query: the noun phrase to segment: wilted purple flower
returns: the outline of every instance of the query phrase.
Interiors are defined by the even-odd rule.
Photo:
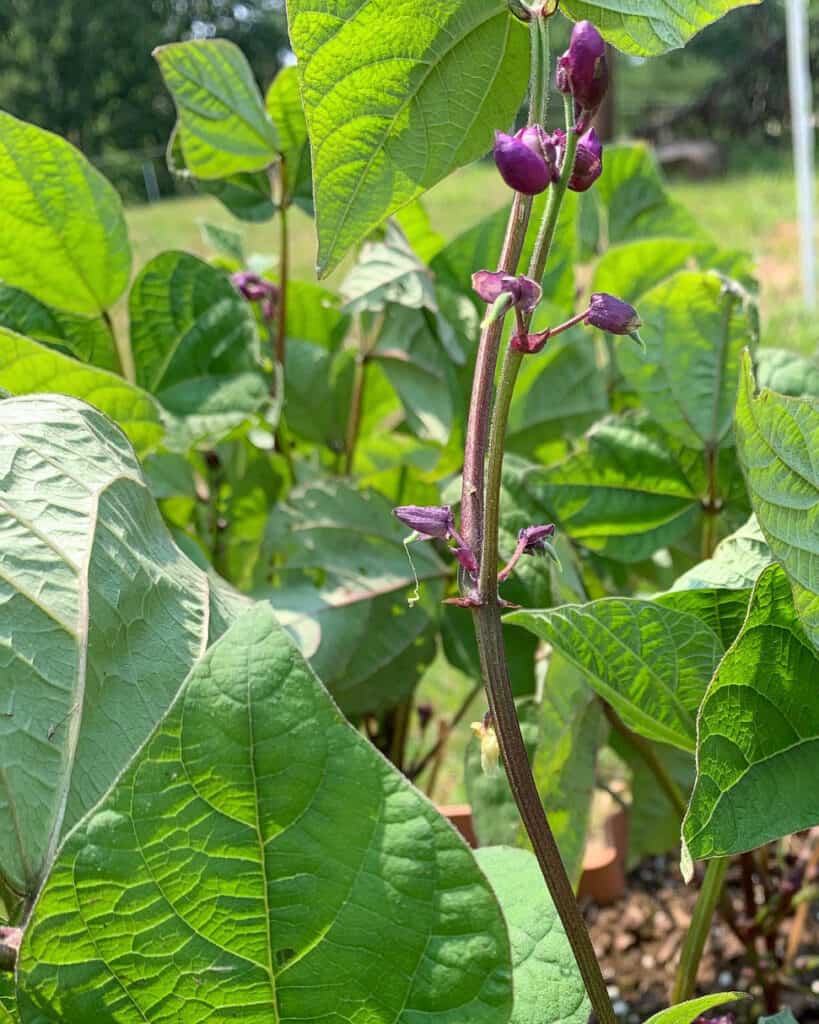
[[[522,333],[515,333],[510,340],[510,346],[515,350],[523,354],[535,354],[541,351],[550,336],[551,331],[547,329],[541,332],[521,334]]]
[[[632,335],[636,333],[641,325],[640,317],[632,306],[617,298],[606,293],[596,293],[591,296],[589,308],[585,318],[587,323],[610,333],[620,335]]]
[[[445,539],[449,538],[454,528],[454,518],[450,506],[430,506],[426,507],[411,505],[398,507],[393,510],[393,514],[405,525],[422,536],[430,538]]]
[[[453,515],[450,506],[417,506],[412,505],[393,508],[393,514],[404,524],[421,536],[428,539],[434,538],[443,540],[452,539],[456,544],[454,551],[455,557],[465,570],[473,574],[478,572],[479,566],[476,556],[455,527]]]
[[[532,555],[538,552],[547,551],[547,542],[555,535],[555,528],[554,524],[546,524],[544,525],[535,525],[524,528],[519,531],[518,538],[519,545],[522,545],[522,554]]]
[[[605,43],[597,29],[588,21],[577,22],[572,31],[569,48],[558,60],[556,78],[557,87],[563,93],[572,95],[581,114],[580,121],[585,125],[589,122],[600,105],[608,87],[608,68],[605,53]]]
[[[716,1017],[708,1017],[704,1015],[697,1017],[693,1024],[735,1024],[736,1018],[734,1014],[729,1012]]]
[[[509,307],[516,306],[523,312],[532,312],[538,304],[542,295],[542,289],[535,281],[523,275],[514,276],[500,272],[481,270],[472,275],[473,288],[480,298],[489,303],[493,303],[502,295],[509,295]]]
[[[547,135],[537,126],[527,126],[511,136],[499,131],[495,132],[494,158],[499,171],[507,185],[517,191],[530,196],[543,192],[558,176],[556,154],[553,144]]]
[[[599,177],[602,172],[602,144],[594,129],[589,129],[578,140],[573,170],[569,181],[568,188],[576,192],[583,192],[589,189]],[[553,134],[560,154],[565,153],[565,132],[559,129]]]
[[[261,302],[277,291],[276,287],[252,272],[246,271],[239,271],[231,274],[231,284],[250,302]]]

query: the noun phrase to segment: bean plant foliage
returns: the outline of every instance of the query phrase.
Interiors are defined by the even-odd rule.
[[[630,859],[678,848],[686,878],[708,861],[697,917],[704,941],[727,858],[819,823],[815,770],[819,748],[819,369],[786,349],[759,343],[754,267],[748,254],[727,250],[671,198],[645,145],[601,146],[590,124],[607,84],[603,41],[643,57],[677,46],[736,3],[563,3],[576,28],[556,72],[566,111],[545,113],[550,7],[498,0],[337,0],[326,6],[288,0],[295,61],[262,93],[241,51],[222,39],[164,45],[154,54],[179,116],[167,153],[172,170],[233,214],[235,229],[205,225],[210,259],[170,250],[134,269],[121,201],[111,186],[68,141],[0,112],[0,632],[0,1022],[341,1021],[387,1024],[582,1024],[615,1019],[574,897],[601,766],[616,760],[633,793]],[[511,202],[498,211],[464,210],[461,233],[446,238],[423,207],[423,192],[492,149]],[[463,768],[480,849],[471,851],[428,799],[447,740],[469,710],[476,721]],[[667,1008],[651,1024],[686,1024],[741,993],[693,996],[697,927]],[[292,207],[315,217],[318,277],[336,272],[333,286],[290,278]],[[419,685],[444,676],[464,685],[455,717],[418,699]],[[271,254],[247,253],[241,227],[269,221]],[[528,96],[529,121],[513,134],[517,112]]]

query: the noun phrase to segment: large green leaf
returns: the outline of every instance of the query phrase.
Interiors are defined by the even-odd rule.
[[[209,1022],[240,1018],[249,1023],[365,1018],[375,1024],[408,1024],[413,1021],[505,1024],[513,1003],[509,941],[497,900],[466,846],[422,796],[345,721],[266,605],[259,605],[243,616],[194,668],[171,709],[108,796],[70,836],[38,901],[21,950],[18,987],[23,1019],[83,1024],[91,1020]]]
[[[712,557],[697,564],[680,576],[674,584],[673,590],[684,590],[717,588],[731,590],[750,590],[760,573],[772,560],[771,552],[758,525],[757,519],[753,516],[736,531],[723,539],[717,546]]]
[[[487,876],[500,903],[509,929],[513,972],[514,1004],[509,1024],[586,1024],[589,1014],[589,1002],[564,929],[546,888],[536,858],[526,851],[499,847],[489,847],[476,852],[478,864]]]
[[[592,687],[613,706],[625,723],[642,736],[692,751],[695,747],[695,723],[697,709],[723,651],[718,637],[695,616],[635,598],[605,598],[582,605],[566,605],[559,608],[511,612],[505,621],[525,627],[555,647],[584,674]]]
[[[160,254],[147,263],[133,283],[129,300],[131,339],[137,382],[154,393],[205,374],[217,376],[253,369],[258,359],[258,335],[251,307],[237,292],[223,272],[187,252],[168,251]]]
[[[274,556],[275,587],[257,591],[257,596],[269,597],[281,621],[296,638],[303,652],[347,714],[356,715],[392,706],[409,694],[434,654],[434,611],[445,569],[428,543],[416,543],[409,549],[421,588],[422,602],[409,605],[414,585],[413,570],[402,540],[408,533],[392,515],[389,502],[373,492],[359,493],[350,485],[336,480],[315,482],[290,493],[287,504],[276,507],[271,514],[268,544]]]
[[[49,347],[0,327],[0,387],[18,396],[42,392],[57,392],[87,401],[117,422],[126,434],[140,457],[156,448],[163,439],[165,428],[160,407],[152,396],[117,375],[84,364]]]
[[[621,370],[659,425],[690,448],[712,448],[733,443],[732,429],[740,355],[746,345],[756,343],[756,310],[744,294],[715,274],[683,270],[641,297],[639,305],[645,347],[618,345],[617,358]]]
[[[187,41],[160,46],[154,52],[165,82],[173,97],[178,116],[176,134],[188,171],[203,180],[223,178],[239,173],[263,170],[276,159],[278,141],[276,129],[269,118],[249,65],[237,46],[225,39]]]
[[[0,285],[0,326],[37,340],[86,362],[104,369],[118,370],[118,362],[113,335],[102,317],[84,317],[50,308],[27,293],[4,285]]]
[[[697,488],[690,478],[690,467],[683,461],[685,453],[674,449],[669,439],[644,416],[626,416],[603,419],[588,432],[585,445],[558,464],[547,469],[532,468],[527,475],[526,486],[551,512],[562,528],[585,547],[619,561],[638,561],[684,536],[699,520],[701,509]]]
[[[638,4],[623,4],[621,0],[567,0],[561,8],[574,20],[588,19],[598,27],[606,40],[623,52],[643,56],[660,54],[672,49],[683,47],[692,36],[737,7],[750,3],[758,3],[762,0],[686,0],[682,3],[675,3],[668,0],[643,0]]]
[[[756,352],[754,361],[757,380],[760,388],[767,388],[780,394],[798,397],[808,395],[819,398],[819,364],[814,360],[808,359],[788,350],[775,348],[763,347]]]
[[[814,645],[819,649],[819,465],[815,456],[819,445],[819,399],[785,397],[764,389],[755,397],[750,357],[745,355],[743,365],[736,414],[736,432],[739,455],[746,477],[753,507],[763,533],[774,555],[784,566],[792,583],[794,600],[803,624]]]
[[[43,878],[61,836],[98,800],[168,707],[187,672],[206,647],[212,631],[208,578],[177,550],[166,530],[131,448],[119,430],[91,406],[60,396],[36,396],[0,401],[0,564],[4,674],[0,705],[0,865],[17,890],[32,892]]]
[[[3,183],[3,201],[0,205],[0,280],[25,291],[45,303],[70,312],[95,315],[114,304],[128,284],[131,266],[131,253],[121,201],[110,183],[70,144],[58,136],[17,119],[0,110],[0,179]]]
[[[175,417],[169,428],[165,443],[172,450],[184,452],[195,446],[212,447],[238,427],[253,419],[271,404],[267,380],[259,373],[245,372],[218,376],[191,377],[161,391],[158,397],[165,409]]]
[[[401,7],[387,10],[376,0],[337,0],[330,10],[317,10],[310,0],[290,0],[288,7],[290,38],[297,57],[312,151],[318,239],[318,273],[323,276],[335,267],[346,252],[384,219],[450,173],[490,149],[493,129],[511,125],[525,90],[528,71],[528,43],[525,28],[510,15],[503,0],[410,0]]]
[[[753,591],[748,616],[739,637],[720,663],[703,701],[698,720],[697,778],[682,833],[691,858],[708,858],[744,851],[819,822],[819,791],[814,784],[819,745],[819,702],[816,698],[819,660],[800,624],[790,593],[787,577],[780,566],[771,566],[762,573]]]
[[[725,1003],[747,998],[747,993],[741,992],[722,992],[699,997],[676,1005],[663,1010],[649,1018],[646,1024],[689,1024],[710,1009]]]

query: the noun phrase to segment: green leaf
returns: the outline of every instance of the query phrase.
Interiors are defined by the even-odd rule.
[[[73,313],[96,315],[114,304],[127,286],[131,268],[131,253],[121,200],[109,182],[70,144],[58,136],[17,119],[0,110],[0,177],[5,191],[0,209],[0,281],[24,290],[42,302]]]
[[[454,410],[449,381],[449,359],[439,342],[425,311],[390,304],[386,311],[383,325],[371,357],[379,361],[402,403],[409,428],[420,439],[444,445],[449,438],[453,423]]]
[[[759,1018],[758,1024],[799,1024],[790,1009],[785,1009],[774,1015]]]
[[[453,605],[444,605],[441,611],[441,629],[444,652],[448,661],[454,666],[477,683],[482,677],[475,636],[475,631],[471,616],[463,614],[463,609]],[[528,636],[521,637],[518,631],[505,630],[507,662],[514,697],[532,696],[536,688],[535,669],[536,638]],[[508,841],[492,839],[491,843]],[[484,845],[491,841],[485,840]]]
[[[437,308],[432,274],[413,252],[399,230],[391,230],[384,242],[367,243],[363,248],[361,258],[344,279],[340,290],[345,303],[342,311],[349,314],[382,311],[389,303],[413,309],[426,308],[436,312]]]
[[[687,1001],[668,1008],[652,1016],[645,1024],[691,1024],[696,1018],[710,1009],[725,1003],[747,998],[747,993],[741,992],[723,992],[704,996]]]
[[[119,430],[94,408],[63,396],[38,396],[0,401],[0,513],[3,617],[4,681],[0,712],[0,864],[17,890],[33,892],[46,873],[60,838],[98,800],[167,709],[185,675],[209,642],[209,582],[177,549],[166,530],[132,450]]]
[[[412,250],[423,263],[427,264],[445,245],[444,236],[435,230],[429,214],[422,201],[418,199],[403,207],[394,214],[394,220],[406,238]]]
[[[274,569],[278,585],[257,591],[257,596],[269,598],[282,624],[287,627],[346,714],[353,716],[394,706],[411,692],[434,653],[436,601],[441,595],[440,579],[446,571],[429,543],[414,543],[409,550],[421,588],[422,602],[409,605],[414,587],[413,571],[403,541],[408,532],[392,515],[390,503],[374,492],[360,493],[343,481],[319,481],[291,492],[286,505],[278,506],[271,515],[268,544],[275,557]]]
[[[744,851],[819,822],[819,792],[813,782],[819,747],[819,703],[816,699],[816,681],[819,677],[819,660],[801,626],[791,598],[787,577],[780,565],[765,569],[754,588],[744,628],[717,670],[702,703],[698,721],[697,778],[683,828],[683,836],[691,858],[706,858]]]
[[[51,348],[0,327],[0,386],[15,395],[26,395],[41,392],[55,392],[87,401],[116,421],[128,437],[140,457],[157,447],[166,433],[161,408],[152,396],[117,375],[84,364]]]
[[[698,493],[688,474],[690,469],[682,463],[684,452],[674,450],[665,436],[644,416],[609,417],[599,422],[586,434],[586,445],[558,464],[547,469],[534,468],[527,474],[526,488],[551,510],[551,515],[572,538],[591,550],[619,561],[632,562],[647,558],[655,551],[684,537],[699,520],[701,509]]]
[[[195,377],[207,375],[220,376],[257,367],[259,343],[256,325],[250,305],[239,295],[223,272],[188,253],[169,251],[160,254],[147,263],[133,283],[129,300],[131,339],[137,382],[151,392],[157,393]]]
[[[0,1024],[19,1024],[19,1017],[16,1011],[16,1003],[14,979],[14,975],[8,972],[0,973]]]
[[[0,284],[0,326],[42,342],[58,350],[104,369],[118,370],[118,363],[114,339],[110,330],[101,317],[88,318],[52,309],[23,291]]]
[[[178,118],[176,131],[186,167],[198,178],[206,180],[224,178],[237,173],[263,170],[276,158],[278,141],[276,130],[268,117],[251,69],[238,47],[226,39],[184,41],[157,47],[153,53],[176,106]]]
[[[246,259],[242,237],[241,233],[224,227],[206,222],[200,222],[200,231],[203,239],[215,252],[240,266],[244,266]]]
[[[509,450],[533,457],[550,441],[579,434],[607,412],[609,404],[605,378],[596,359],[593,341],[586,332],[555,338],[536,359],[525,359],[518,376],[510,412],[507,445]]]
[[[589,1013],[589,1002],[567,938],[556,909],[545,886],[535,857],[527,851],[491,846],[477,851],[475,856],[500,902],[509,931],[513,972],[514,1004],[509,1024],[586,1024]]]
[[[592,194],[602,209],[606,226],[605,245],[612,245],[635,240],[655,237],[693,239],[708,239],[695,217],[679,204],[671,200],[665,186],[653,151],[644,143],[606,147],[603,172]]]
[[[755,370],[759,388],[767,388],[780,394],[796,397],[807,396],[819,397],[819,366],[816,361],[807,359],[789,350],[764,347],[755,352]]]
[[[303,103],[311,140],[319,247],[318,275],[328,274],[348,251],[394,211],[420,195],[455,169],[482,155],[491,147],[493,129],[511,125],[526,88],[528,69],[527,31],[511,16],[502,0],[414,0],[388,15],[376,0],[339,0],[330,11],[317,11],[309,0],[290,0],[288,7],[290,35],[301,78]]]
[[[639,305],[645,351],[634,345],[617,345],[617,360],[622,372],[659,425],[690,448],[710,448],[734,443],[731,432],[736,396],[740,354],[744,346],[756,342],[756,310],[735,287],[724,283],[718,275],[683,271],[642,296]]]
[[[689,590],[703,588],[718,588],[730,590],[750,590],[763,569],[771,563],[772,555],[757,522],[753,515],[745,524],[718,544],[712,557],[699,563],[680,576],[674,584],[673,590]]]
[[[233,174],[224,178],[208,181],[195,177],[186,167],[177,129],[173,130],[167,149],[167,164],[172,174],[179,178],[190,182],[198,189],[218,199],[235,218],[249,222],[262,222],[271,219],[276,211],[271,198],[270,180],[266,171]]]
[[[755,397],[750,357],[744,356],[736,414],[736,432],[739,457],[745,473],[752,504],[761,528],[773,554],[784,565],[792,584],[794,601],[805,629],[814,645],[819,649],[819,545],[816,538],[819,525],[819,466],[815,457],[819,441],[819,400],[785,397],[764,389]]]
[[[751,260],[746,254],[720,250],[714,243],[694,238],[652,238],[613,246],[604,254],[598,263],[592,280],[591,291],[610,293],[629,303],[634,303],[647,291],[683,269],[718,270],[735,279],[751,276]]]
[[[284,171],[287,196],[307,212],[312,214],[312,170],[306,123],[302,106],[297,71],[296,67],[287,67],[279,70],[266,95],[265,104],[270,117],[277,129],[279,138],[279,148],[284,161]]]
[[[319,286],[308,282],[295,281],[288,283],[287,324],[287,357],[285,369],[285,415],[288,428],[300,437],[328,447],[335,452],[343,451],[351,397],[354,353],[341,349],[350,320],[339,311],[337,297]],[[369,378],[371,366],[365,370]]]
[[[253,419],[271,404],[267,380],[259,373],[239,373],[230,375],[194,377],[182,381],[160,392],[158,397],[164,408],[177,419],[169,427],[165,442],[169,449],[185,453],[195,446],[212,447],[230,434],[235,429]]]
[[[613,706],[625,723],[640,735],[690,751],[695,749],[697,709],[723,651],[717,636],[696,617],[637,598],[606,598],[583,605],[566,605],[559,608],[511,612],[504,621],[523,626],[556,648],[585,675],[592,688]]]
[[[343,717],[266,606],[260,604],[243,616],[194,668],[167,715],[106,798],[70,836],[38,902],[21,950],[17,987],[25,1019],[60,1021],[184,1019],[189,1024],[241,1018],[251,1024],[284,1020],[353,1019],[364,1011],[372,1022],[424,1021],[505,1024],[512,1004],[509,940],[496,898],[465,844],[416,790]]]
[[[656,603],[667,608],[693,615],[710,628],[718,637],[724,649],[729,648],[738,634],[745,620],[750,596],[750,589],[735,590],[720,588],[703,588],[676,589],[652,598]]]

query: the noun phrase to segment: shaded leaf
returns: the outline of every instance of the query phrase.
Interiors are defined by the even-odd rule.
[[[528,68],[526,32],[497,0],[477,0],[467,5],[457,0],[413,0],[390,13],[389,32],[384,31],[384,9],[373,0],[339,0],[330,12],[317,12],[308,0],[291,0],[288,6],[290,36],[297,59],[313,157],[320,277],[332,271],[346,252],[389,215],[452,172],[490,149],[494,128],[511,124],[525,91]]]
[[[403,542],[407,530],[392,516],[390,503],[373,492],[360,493],[347,483],[321,480],[291,492],[286,505],[276,506],[270,517],[268,544],[273,555],[276,586],[258,590],[256,595],[270,599],[282,624],[286,626],[345,712],[352,716],[393,706],[410,693],[434,654],[434,608],[441,591],[439,580],[446,571],[429,543],[416,543],[411,548],[412,559],[421,587],[422,602],[411,606],[407,602],[414,589],[413,572]]]
[[[773,554],[784,566],[792,583],[794,601],[805,629],[814,645],[819,649],[819,467],[815,455],[819,447],[819,400],[785,397],[764,388],[756,397],[750,358],[746,353],[743,362],[736,416],[736,432],[739,457],[745,473],[752,504],[761,528]]]
[[[237,46],[226,39],[194,40],[157,47],[153,52],[177,109],[178,121],[175,129],[186,167],[199,179],[220,179],[239,173],[263,170],[275,159],[278,141],[276,130],[266,113],[262,99],[246,59]]]
[[[687,750],[694,751],[696,711],[723,650],[717,636],[696,617],[635,598],[606,598],[583,605],[566,605],[558,608],[511,612],[504,620],[524,627],[559,650],[563,656],[583,672],[590,685],[613,706],[625,723],[640,735]]]
[[[819,753],[819,705],[815,698],[819,660],[800,624],[790,594],[787,577],[780,566],[771,566],[760,575],[752,595],[747,618],[739,637],[720,663],[703,701],[698,720],[697,778],[682,833],[691,859],[706,858],[744,851],[819,822],[819,792],[812,782]]]
[[[169,426],[165,442],[166,446],[174,451],[185,452],[195,446],[212,447],[238,427],[252,419],[271,403],[267,381],[260,373],[239,373],[219,376],[190,377],[158,393],[157,397],[163,407],[177,419]]]
[[[541,501],[561,527],[576,541],[588,548],[618,561],[631,562],[647,558],[655,551],[684,537],[698,522],[701,512],[698,492],[689,476],[689,465],[683,462],[686,452],[675,450],[668,438],[644,415],[607,418],[599,422],[587,433],[584,446],[563,461],[547,469],[533,468],[526,476],[525,487]]]
[[[424,307],[433,311],[437,310],[432,274],[412,251],[398,230],[389,233],[385,241],[367,243],[362,250],[361,258],[346,276],[340,290],[345,303],[342,311],[349,314],[382,311],[389,303],[417,310]]]
[[[751,516],[745,524],[718,544],[712,557],[699,563],[680,576],[674,585],[673,590],[686,590],[704,588],[721,588],[731,590],[750,590],[760,573],[772,560],[771,552],[755,517]]]
[[[478,864],[486,875],[500,903],[509,931],[513,970],[514,1004],[508,1024],[586,1024],[589,1013],[589,1002],[567,938],[555,907],[544,884],[535,856],[522,850],[490,846],[475,853]]]
[[[131,267],[131,253],[121,200],[109,182],[70,144],[58,136],[0,111],[0,179],[4,184],[4,198],[0,210],[0,281],[24,290],[42,302],[73,313],[96,315],[115,303],[128,284]]]
[[[17,395],[56,392],[88,402],[106,414],[121,427],[140,456],[156,448],[164,437],[166,428],[160,406],[151,395],[114,374],[82,363],[47,346],[0,328],[0,386]]]
[[[600,30],[606,40],[624,52],[639,55],[653,55],[684,46],[693,35],[738,6],[742,6],[748,0],[710,0],[706,3],[673,3],[668,0],[645,0],[639,6],[626,9],[616,0],[569,0],[564,4],[565,13],[575,20],[590,19]],[[676,1024],[670,1017],[664,1024]],[[678,1024],[688,1024],[681,1020]]]
[[[203,239],[215,252],[240,266],[244,266],[246,261],[242,236],[239,232],[218,225],[205,222],[200,222],[200,229]]]
[[[505,1024],[512,1001],[509,942],[496,899],[467,847],[421,795],[343,718],[267,607],[259,604],[242,617],[191,672],[173,706],[108,796],[70,836],[37,904],[22,947],[18,984],[25,1019],[77,1021],[114,1017],[122,1022],[181,1017],[189,1024],[240,1017],[247,1022],[352,1018],[365,1007],[372,1021],[396,1022],[421,1015],[432,1024],[456,1019],[485,1024]]]
[[[756,352],[754,358],[756,378],[760,388],[767,388],[778,393],[795,397],[808,396],[819,397],[819,366],[816,361],[805,358],[791,351],[782,349],[763,347]]]
[[[713,274],[682,271],[642,296],[639,305],[645,349],[621,344],[617,346],[617,360],[622,373],[660,426],[691,449],[733,444],[732,429],[740,355],[746,345],[755,344],[757,328],[756,310],[745,295]]]
[[[173,545],[131,449],[121,432],[95,409],[75,400],[54,395],[0,401],[0,527],[4,538],[0,553],[3,605],[4,687],[0,702],[0,863],[17,891],[35,892],[48,870],[59,840],[102,795],[166,710],[189,669],[213,637],[209,580]]]
[[[0,326],[42,342],[59,351],[101,368],[116,371],[118,366],[114,337],[102,317],[83,317],[48,307],[27,293],[4,285],[0,285]]]

